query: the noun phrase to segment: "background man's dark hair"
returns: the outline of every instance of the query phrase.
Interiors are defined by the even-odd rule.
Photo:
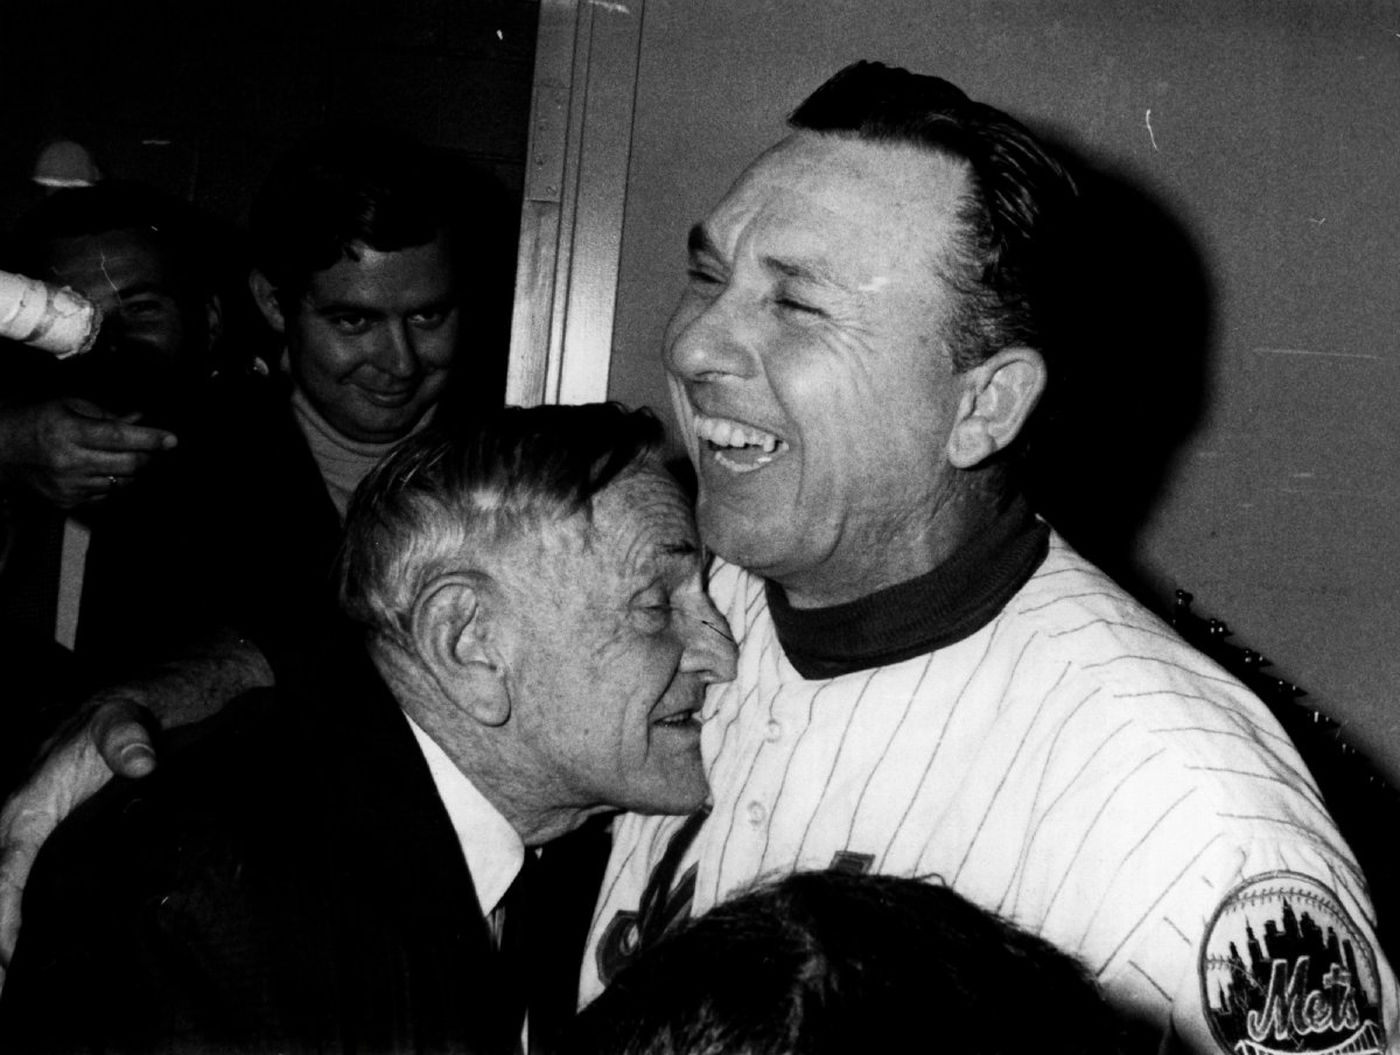
[[[578,1020],[571,1055],[815,1055],[894,1051],[949,1052],[958,1055],[1024,1055],[1026,1051],[1110,1055],[1121,1051],[1122,1025],[1079,963],[1047,943],[978,908],[948,888],[914,879],[815,872],[796,874],[721,905],[689,923],[630,965]]]
[[[226,241],[215,232],[212,225],[188,205],[141,184],[108,179],[93,186],[58,190],[42,201],[21,220],[13,234],[6,267],[39,278],[52,279],[48,273],[53,243],[59,240],[123,231],[137,234],[166,259],[171,280],[179,284],[182,292],[201,297],[217,291],[214,273],[217,262],[211,257]]]
[[[591,515],[593,498],[620,476],[649,458],[659,458],[664,438],[663,425],[648,409],[631,411],[617,403],[504,408],[469,419],[454,419],[405,441],[362,482],[350,504],[340,564],[341,604],[351,617],[381,634],[406,634],[411,603],[423,584],[453,565],[469,564],[473,548],[497,546],[578,514]]]
[[[387,253],[426,244],[447,233],[456,266],[470,270],[474,259],[501,248],[503,235],[502,210],[508,219],[511,210],[502,186],[482,170],[454,164],[448,156],[393,133],[368,127],[339,128],[313,137],[280,158],[254,200],[250,221],[253,263],[276,287],[283,310],[293,313],[311,275],[358,256],[357,244]]]
[[[1017,345],[1038,349],[1049,363],[1055,346],[1057,249],[1069,220],[1067,208],[1075,198],[1075,185],[1065,170],[1022,125],[995,108],[969,99],[960,89],[943,79],[869,62],[857,62],[836,73],[795,110],[788,121],[796,129],[835,134],[850,134],[872,142],[910,145],[965,162],[969,170],[969,194],[960,205],[961,235],[941,277],[961,296],[945,337],[956,368],[968,369],[1001,349]]]

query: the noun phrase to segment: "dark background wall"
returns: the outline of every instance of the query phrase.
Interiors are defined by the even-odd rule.
[[[320,125],[355,120],[394,126],[495,172],[518,199],[523,177],[538,0],[123,0],[47,0],[0,5],[0,85],[5,100],[0,127],[0,227],[7,227],[37,193],[27,181],[38,149],[48,138],[72,137],[90,148],[107,174],[149,182],[195,202],[233,225],[242,222],[251,195],[278,153]]]
[[[832,72],[855,58],[878,59],[941,75],[1044,132],[1077,160],[1093,208],[1084,229],[1080,373],[1059,386],[1069,395],[1062,441],[1044,459],[1054,519],[1077,542],[1156,602],[1183,586],[1347,726],[1397,778],[1400,762],[1400,311],[1400,5],[1359,0],[1220,0],[1192,4],[1125,0],[706,0],[651,0],[646,4],[611,382],[612,395],[632,402],[667,403],[658,357],[662,330],[683,282],[685,233],[755,154],[782,135],[785,114]]]

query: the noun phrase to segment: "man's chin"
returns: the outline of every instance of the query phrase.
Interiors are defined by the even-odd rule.
[[[693,813],[704,805],[708,799],[708,794],[704,793],[688,798],[668,797],[663,800],[650,800],[644,803],[632,805],[630,812],[646,815],[687,815]]]
[[[702,541],[707,549],[727,562],[764,576],[769,569],[784,566],[792,545],[784,539],[789,524],[770,518],[753,520],[718,502],[707,502],[703,495],[697,510],[697,521]]]
[[[667,773],[664,779],[632,796],[633,800],[628,808],[633,812],[644,814],[689,814],[702,807],[708,799],[709,793],[701,767],[697,764],[692,771]]]
[[[339,430],[352,440],[365,443],[394,443],[406,437],[412,430],[420,415],[416,412],[406,408],[400,409],[373,408],[371,413],[362,412],[351,419],[345,419],[343,423],[336,423]]]

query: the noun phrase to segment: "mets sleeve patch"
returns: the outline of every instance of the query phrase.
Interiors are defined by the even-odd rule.
[[[1313,878],[1283,870],[1256,876],[1236,887],[1222,900],[1207,929],[1199,966],[1203,1006],[1215,1039],[1232,1055],[1305,1052],[1356,1055],[1385,1052],[1379,981],[1373,949],[1332,891]]]

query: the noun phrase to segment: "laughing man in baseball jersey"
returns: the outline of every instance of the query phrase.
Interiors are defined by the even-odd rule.
[[[758,159],[691,235],[689,284],[665,336],[665,359],[678,416],[699,477],[700,532],[719,559],[710,588],[741,644],[738,679],[709,693],[701,738],[713,804],[705,821],[630,817],[620,822],[583,985],[595,994],[632,950],[687,910],[700,913],[763,876],[828,867],[929,877],[1080,956],[1117,1004],[1160,1029],[1164,1044],[1196,1051],[1397,1051],[1397,981],[1376,944],[1367,886],[1297,755],[1264,706],[1217,666],[1188,647],[1031,513],[1017,486],[1013,459],[1041,393],[1058,376],[1042,298],[1056,218],[1074,197],[1071,182],[1022,127],[943,81],[862,62],[837,74],[793,114],[793,133]]]

